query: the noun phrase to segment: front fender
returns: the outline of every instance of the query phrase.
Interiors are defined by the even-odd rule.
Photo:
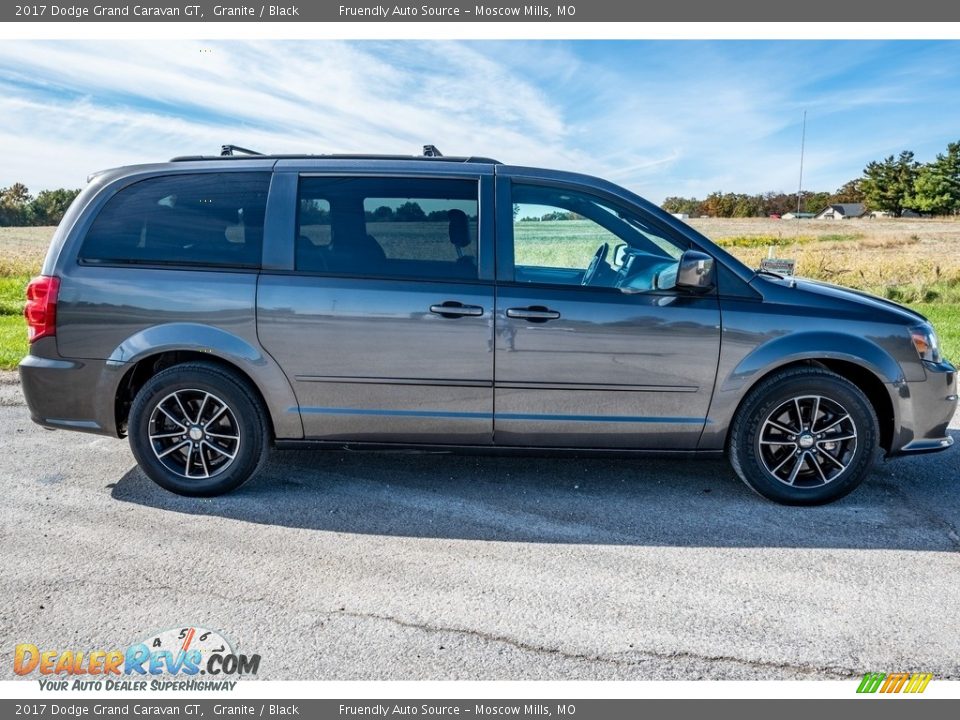
[[[735,357],[738,350],[735,342],[721,350],[720,371],[706,424],[699,445],[700,449],[710,450],[723,448],[735,414],[747,392],[762,378],[781,367],[809,360],[839,360],[854,364],[870,372],[886,385],[893,401],[894,388],[903,386],[905,379],[901,365],[883,347],[865,337],[818,330],[781,333],[753,347],[742,357]]]
[[[303,431],[298,402],[288,379],[278,364],[267,353],[240,337],[220,328],[194,323],[170,323],[145,328],[124,340],[110,355],[106,362],[99,395],[112,403],[122,378],[134,364],[149,357],[166,352],[187,351],[204,354],[234,366],[252,380],[264,399],[277,438],[303,438]]]
[[[757,347],[743,358],[739,362],[723,381],[718,390],[725,392],[737,389],[745,384],[752,385],[754,379],[765,375],[779,367],[805,360],[830,359],[846,361],[860,366],[870,371],[884,382],[890,384],[897,384],[905,381],[903,371],[898,362],[881,347],[867,338],[825,331],[812,331],[789,334],[775,338]]]

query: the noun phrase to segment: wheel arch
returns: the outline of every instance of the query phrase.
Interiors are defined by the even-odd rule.
[[[855,335],[825,331],[808,331],[786,334],[759,345],[739,360],[724,382],[725,387],[741,386],[746,383],[753,387],[758,379],[789,365],[809,361],[846,363],[864,368],[885,383],[897,384],[904,381],[904,373],[896,359],[880,346],[867,338]]]
[[[230,371],[249,384],[270,420],[271,435],[276,438],[303,438],[303,433],[297,400],[287,377],[273,359],[242,338],[218,328],[197,324],[177,323],[148,328],[127,339],[110,356],[106,365],[116,376],[113,397],[113,415],[118,436],[124,435],[130,407],[136,394],[146,381],[160,371],[178,364],[200,361],[214,364]]]
[[[878,423],[880,445],[888,453],[892,445],[897,420],[895,406],[884,382],[876,372],[867,365],[846,358],[826,357],[811,357],[788,361],[770,368],[753,378],[741,395],[738,402],[731,415],[731,419],[735,418],[753,390],[770,377],[786,370],[805,367],[826,369],[849,381],[864,393],[874,410]],[[730,436],[729,429],[726,434],[725,449],[729,446]]]

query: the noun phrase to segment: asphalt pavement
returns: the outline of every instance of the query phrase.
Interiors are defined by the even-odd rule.
[[[753,494],[721,460],[495,458],[433,454],[276,451],[261,475],[231,495],[213,499],[182,499],[155,486],[137,469],[126,442],[32,425],[12,374],[0,375],[0,545],[0,636],[6,649],[27,641],[49,649],[122,648],[159,630],[193,624],[221,631],[239,652],[261,654],[260,679],[768,679],[853,678],[867,671],[926,671],[938,678],[960,678],[960,446],[946,453],[880,463],[863,487],[835,505],[809,509],[780,507]],[[960,412],[950,430],[960,441]]]

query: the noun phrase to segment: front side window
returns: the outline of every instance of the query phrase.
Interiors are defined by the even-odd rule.
[[[265,209],[271,173],[231,172],[161,176],[140,181],[121,190],[106,202],[86,235],[79,254],[80,262],[235,267],[254,268],[260,265]]]
[[[512,188],[514,279],[519,282],[616,288],[626,291],[637,292],[672,288],[677,266],[683,249],[636,214],[624,211],[590,194],[552,186],[515,183]]]
[[[300,180],[296,249],[296,267],[298,271],[348,275],[432,279],[477,279],[478,186],[475,181],[459,180],[400,178],[357,178],[305,177]]]

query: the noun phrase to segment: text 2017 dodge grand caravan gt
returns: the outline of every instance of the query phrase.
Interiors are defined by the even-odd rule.
[[[957,404],[956,369],[942,358],[933,328],[921,315],[891,302],[826,284],[754,272],[691,228],[619,186],[580,174],[504,165],[485,158],[231,155],[121,168],[97,174],[73,204],[54,236],[43,270],[28,288],[29,355],[21,362],[22,387],[35,421],[46,426],[128,438],[142,470],[163,487],[187,495],[212,495],[232,490],[254,474],[271,446],[307,441],[335,446],[469,448],[728,454],[736,473],[757,493],[786,504],[817,504],[843,497],[865,478],[879,447],[889,456],[943,450],[953,443],[946,429]]]

